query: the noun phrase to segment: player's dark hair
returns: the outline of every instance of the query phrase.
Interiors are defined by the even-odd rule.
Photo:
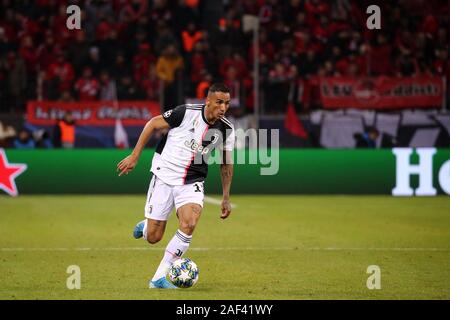
[[[230,90],[225,84],[221,83],[215,83],[211,85],[208,91],[209,92],[213,93],[216,92],[230,93]]]

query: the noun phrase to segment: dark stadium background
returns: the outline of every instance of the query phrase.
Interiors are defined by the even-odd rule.
[[[410,146],[449,147],[449,120],[445,115],[448,108],[448,77],[450,70],[448,57],[449,3],[441,0],[371,1],[337,0],[333,1],[312,0],[174,1],[167,0],[63,1],[54,0],[20,1],[3,0],[0,5],[0,119],[0,145],[11,149],[22,128],[31,133],[38,147],[55,147],[60,144],[55,129],[57,115],[45,125],[38,125],[24,115],[29,101],[77,102],[102,101],[154,101],[162,111],[183,103],[202,101],[209,83],[223,80],[231,89],[234,100],[229,116],[238,128],[280,128],[282,147],[373,147],[360,136],[376,127],[380,133],[374,147]],[[396,79],[431,78],[442,80],[440,98],[419,109],[413,102],[402,106],[386,106],[375,111],[369,105],[356,109],[343,105],[339,108],[324,108],[320,90],[321,79],[328,77],[352,78],[356,81],[370,77],[377,79],[384,76]],[[75,147],[114,147],[114,125],[79,126]],[[255,86],[253,32],[244,30],[245,15],[259,16],[258,86]],[[71,4],[79,5],[82,10],[81,30],[68,30],[66,7]],[[370,30],[366,27],[367,7],[374,4],[379,5],[381,12],[381,30]],[[131,146],[136,142],[142,126],[125,125]],[[331,141],[326,137],[340,131],[340,139]],[[297,114],[300,123],[286,123],[297,119],[287,115]],[[323,129],[331,131],[324,138]]]

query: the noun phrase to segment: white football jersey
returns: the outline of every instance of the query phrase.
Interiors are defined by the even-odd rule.
[[[204,114],[205,110],[205,105],[188,105],[182,105],[165,112],[162,116],[170,124],[170,129],[167,134],[163,136],[157,147],[152,161],[151,172],[168,185],[182,185],[202,181],[206,178],[208,166],[206,162],[212,151],[216,146],[220,150],[234,151],[235,134],[233,125],[227,119],[223,118],[218,120],[213,124],[208,123]]]

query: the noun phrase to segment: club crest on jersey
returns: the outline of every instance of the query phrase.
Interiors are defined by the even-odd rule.
[[[211,144],[215,144],[219,139],[220,138],[220,134],[216,133],[214,133],[211,141]]]
[[[209,152],[209,148],[208,147],[204,147],[193,139],[189,140],[191,141],[185,141],[185,145],[193,151],[195,152],[199,152],[202,154],[206,154]]]

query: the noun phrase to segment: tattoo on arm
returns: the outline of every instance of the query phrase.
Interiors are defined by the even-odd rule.
[[[221,167],[221,176],[223,192],[223,196],[225,197],[229,197],[233,173],[233,164],[222,164]]]

